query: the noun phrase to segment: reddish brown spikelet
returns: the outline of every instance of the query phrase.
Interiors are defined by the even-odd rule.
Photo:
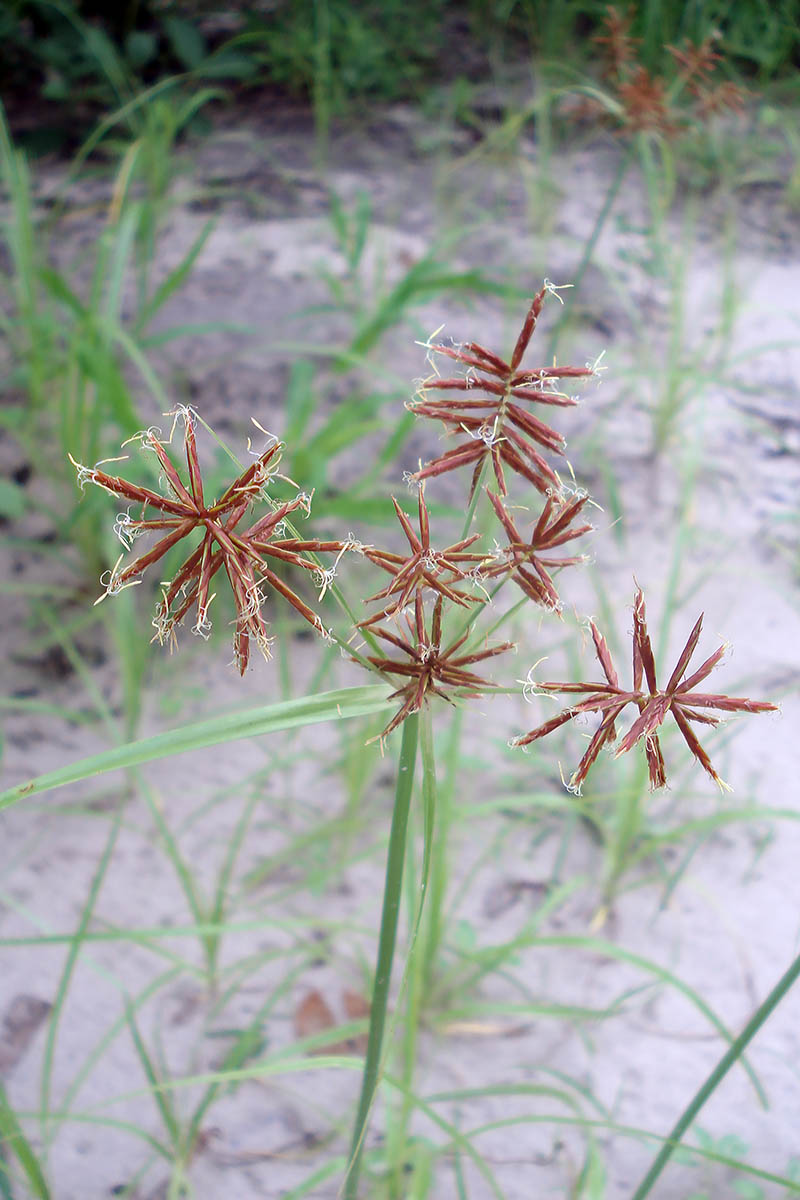
[[[626,706],[633,703],[640,714],[616,747],[616,757],[644,741],[651,786],[657,788],[666,784],[666,771],[657,732],[670,712],[692,754],[720,787],[726,786],[717,773],[691,727],[691,722],[715,726],[720,719],[703,710],[756,713],[775,710],[776,706],[768,702],[696,692],[695,688],[708,676],[723,656],[726,646],[719,647],[691,676],[685,675],[700,636],[703,617],[699,618],[691,631],[665,689],[658,689],[653,652],[647,630],[644,599],[641,589],[637,588],[634,600],[633,658],[633,690],[625,692],[619,685],[616,671],[605,641],[593,622],[591,628],[596,653],[607,683],[540,683],[535,686],[542,692],[580,695],[584,698],[524,736],[515,740],[515,744],[523,746],[546,735],[579,714],[594,711],[602,714],[601,721],[569,785],[572,790],[578,790],[604,745],[615,738],[615,721]]]
[[[631,13],[624,15],[610,5],[607,10],[602,33],[594,40],[605,49],[609,65],[607,72],[612,96],[619,105],[618,122],[624,132],[650,131],[671,139],[693,120],[706,121],[711,115],[724,109],[741,110],[744,98],[743,90],[728,80],[714,85],[711,79],[722,56],[715,48],[719,35],[714,33],[698,45],[686,42],[680,47],[667,46],[678,67],[677,88],[667,89],[664,80],[651,74],[647,68],[636,60],[637,41],[630,36]],[[573,112],[574,117],[608,115],[608,108],[595,100],[583,100]]]
[[[470,670],[474,665],[512,649],[512,643],[505,643],[467,654],[458,654],[469,638],[469,629],[446,647],[442,647],[442,611],[445,597],[438,595],[428,630],[422,594],[418,589],[414,602],[414,616],[405,618],[407,636],[379,626],[372,627],[373,634],[401,651],[402,658],[372,656],[368,659],[380,672],[407,680],[391,696],[402,700],[401,706],[379,737],[384,739],[412,713],[418,711],[432,695],[449,701],[454,696],[476,696],[496,686]]]
[[[608,73],[613,77],[619,78],[625,74],[634,60],[636,48],[640,39],[634,39],[630,34],[633,16],[631,11],[623,13],[613,5],[608,5],[604,16],[602,32],[594,37],[594,42],[604,48],[608,63]]]
[[[723,58],[714,48],[715,37],[709,36],[697,46],[687,41],[681,47],[667,46],[666,48],[678,64],[680,77],[694,95],[709,80],[715,69],[716,64]]]
[[[264,583],[280,593],[317,631],[325,633],[320,618],[269,566],[271,558],[325,575],[318,563],[303,556],[308,553],[331,551],[340,554],[347,548],[343,543],[275,537],[288,515],[299,508],[308,511],[309,499],[301,495],[283,504],[242,532],[237,529],[256,501],[263,500],[270,477],[276,473],[282,446],[275,439],[212,504],[205,497],[196,443],[196,413],[181,405],[174,414],[173,432],[166,443],[153,428],[137,436],[143,448],[156,455],[168,495],[161,494],[95,468],[89,469],[76,463],[80,486],[89,482],[142,507],[140,518],[131,518],[130,512],[119,515],[115,528],[124,546],[129,549],[134,539],[146,533],[158,533],[156,544],[125,566],[119,561],[110,573],[102,598],[140,581],[143,572],[162,558],[171,548],[197,529],[202,539],[164,588],[154,623],[158,640],[174,642],[176,625],[193,608],[196,612],[195,632],[206,638],[209,628],[210,582],[223,569],[233,592],[236,609],[234,648],[241,673],[247,668],[251,637],[268,658],[270,641],[262,611]],[[165,446],[170,444],[178,418],[183,420],[188,485],[183,481]],[[156,511],[156,517],[147,516],[148,509]]]
[[[656,131],[670,138],[678,132],[679,124],[667,102],[664,81],[652,76],[644,66],[638,65],[626,80],[620,83],[618,93],[625,112],[625,122],[630,131]]]
[[[471,592],[465,592],[454,585],[469,579],[470,571],[484,562],[484,554],[467,552],[480,537],[478,533],[437,552],[431,545],[430,522],[424,496],[424,485],[420,484],[418,500],[419,534],[415,532],[409,518],[400,507],[396,499],[392,498],[396,514],[409,544],[410,553],[407,557],[371,547],[364,548],[365,556],[392,576],[390,583],[364,602],[369,603],[381,600],[389,601],[381,610],[360,623],[360,627],[368,627],[387,617],[397,615],[418,591],[429,589],[461,606],[469,606],[478,600]]]
[[[527,596],[536,603],[558,612],[562,606],[550,571],[582,562],[582,556],[550,558],[542,555],[592,530],[588,523],[573,528],[572,524],[590,498],[581,491],[569,499],[550,494],[528,540],[522,536],[499,495],[487,489],[487,494],[508,539],[502,556],[482,569],[483,578],[490,579],[509,574]]]
[[[466,367],[466,375],[446,378],[431,375],[419,388],[419,399],[408,406],[415,414],[441,421],[447,432],[461,439],[455,447],[423,466],[414,476],[418,481],[469,465],[473,470],[470,497],[475,492],[484,464],[491,463],[500,494],[507,495],[505,467],[520,475],[544,494],[561,486],[558,477],[541,452],[564,455],[565,438],[524,407],[532,403],[560,407],[576,405],[576,399],[556,389],[557,380],[589,377],[595,373],[592,367],[551,366],[520,371],[520,363],[533,334],[548,291],[557,291],[548,281],[531,303],[509,361],[472,341],[456,347],[430,343],[428,351],[454,360]],[[440,391],[469,393],[469,397],[432,399],[430,393]]]
[[[711,87],[700,87],[697,92],[697,99],[698,115],[703,121],[715,114],[724,111],[741,113],[744,108],[744,104],[747,93],[743,88],[731,81],[723,81]]]

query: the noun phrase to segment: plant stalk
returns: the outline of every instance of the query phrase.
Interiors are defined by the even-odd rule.
[[[382,1047],[402,890],[407,831],[417,752],[419,725],[419,713],[410,713],[404,722],[397,777],[395,802],[389,842],[377,962],[372,995],[367,1047],[361,1091],[351,1144],[348,1169],[343,1190],[344,1200],[356,1200],[365,1135],[379,1077]]]
[[[428,992],[427,979],[429,940],[419,937],[429,883],[433,892],[436,884],[437,859],[441,860],[444,850],[446,831],[439,827],[439,800],[437,785],[431,707],[425,704],[419,713],[419,743],[422,771],[424,853],[420,876],[417,881],[413,867],[413,857],[409,858],[406,876],[410,917],[409,948],[401,993],[405,992],[406,1000],[403,1027],[402,1066],[403,1095],[396,1126],[395,1153],[389,1156],[393,1166],[393,1196],[402,1198],[413,1179],[405,1174],[407,1167],[413,1160],[413,1148],[408,1139],[409,1124],[414,1108],[413,1083],[416,1064],[421,1009]]]
[[[437,833],[432,851],[430,891],[420,974],[424,994],[429,997],[433,992],[435,971],[443,939],[445,920],[444,906],[446,897],[448,877],[447,849],[449,828],[452,817],[452,802],[455,791],[464,710],[457,708],[453,715],[448,749],[444,786],[438,791],[437,808]],[[423,765],[425,765],[425,747],[423,743]]]

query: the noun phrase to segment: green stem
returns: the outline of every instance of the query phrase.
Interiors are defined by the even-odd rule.
[[[689,1127],[729,1070],[742,1056],[750,1042],[800,976],[800,955],[798,955],[712,1071],[681,1115],[633,1196],[631,1200],[643,1200],[650,1192]]]
[[[428,994],[426,984],[428,942],[418,939],[429,881],[436,887],[436,859],[441,858],[447,831],[438,825],[439,810],[431,710],[426,704],[419,713],[419,742],[422,770],[424,853],[420,879],[416,880],[410,859],[407,880],[409,884],[409,910],[412,915],[405,979],[406,1002],[403,1031],[403,1095],[397,1123],[394,1154],[389,1157],[394,1166],[393,1177],[394,1196],[403,1196],[410,1181],[405,1175],[405,1167],[409,1158],[408,1129],[415,1103],[412,1087],[417,1059],[417,1046],[423,997]],[[434,839],[434,827],[438,833]]]
[[[452,802],[455,791],[463,717],[463,710],[457,709],[453,716],[446,758],[447,763],[443,789],[439,791],[437,803],[437,835],[434,841],[431,866],[430,893],[421,974],[424,994],[430,997],[434,984],[434,970],[443,938],[444,922],[444,907],[448,881],[447,862],[447,842],[452,813]],[[425,748],[423,744],[423,765],[425,761]]]
[[[470,500],[469,501],[461,536],[462,540],[468,537],[472,523],[481,494],[483,480],[486,472],[487,460],[485,458],[481,465]]]
[[[572,288],[563,299],[563,307],[559,319],[552,329],[544,361],[549,362],[554,358],[560,337],[565,327],[583,278],[593,257],[596,246],[620,189],[634,154],[635,142],[630,141],[619,163],[616,174],[609,188],[590,235],[584,246],[583,252],[572,281]]]
[[[367,1049],[361,1091],[351,1145],[348,1170],[344,1186],[344,1200],[356,1200],[364,1139],[379,1077],[382,1047],[403,880],[407,831],[418,743],[419,713],[412,713],[405,719],[399,759],[395,801],[389,842],[377,962],[372,996]]]
[[[616,804],[616,818],[610,854],[610,863],[603,893],[603,902],[607,907],[613,902],[619,882],[628,867],[630,855],[642,828],[644,801],[646,794],[648,775],[646,760],[643,754],[637,760],[631,772],[629,784],[617,793]]]

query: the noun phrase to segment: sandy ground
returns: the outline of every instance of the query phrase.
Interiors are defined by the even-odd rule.
[[[800,601],[797,534],[800,458],[797,217],[783,208],[778,189],[750,189],[736,197],[735,254],[723,236],[727,206],[713,197],[669,217],[665,242],[679,249],[691,216],[696,234],[685,260],[685,378],[696,387],[663,455],[651,458],[652,408],[665,372],[668,294],[643,260],[643,197],[633,181],[624,190],[580,293],[579,362],[606,350],[606,377],[562,420],[577,475],[600,502],[591,568],[564,578],[568,606],[598,614],[600,578],[622,639],[629,628],[634,575],[648,595],[653,631],[658,629],[676,549],[676,524],[688,478],[695,481],[681,545],[680,581],[666,664],[702,609],[708,615],[700,653],[729,638],[736,652],[714,678],[719,690],[782,699],[781,716],[737,721],[735,737],[708,743],[735,794],[720,799],[673,737],[665,747],[679,785],[650,803],[660,826],[736,804],[800,810],[797,683],[800,672]],[[162,1072],[183,1076],[218,1066],[232,1029],[241,1029],[280,990],[262,1021],[266,1052],[292,1044],[297,1006],[317,988],[343,1018],[341,993],[361,986],[377,922],[391,795],[390,760],[376,760],[363,855],[338,875],[326,864],[287,862],[256,890],[241,886],[247,871],[343,806],[340,776],[329,771],[341,731],[303,730],[290,740],[246,742],[156,764],[143,773],[203,886],[210,889],[243,805],[255,794],[255,817],[234,872],[222,966],[258,959],[232,994],[210,999],[201,982],[202,949],[183,930],[192,920],[144,798],[112,776],[0,814],[0,936],[7,940],[74,932],[118,810],[123,818],[89,927],[93,932],[178,928],[173,939],[100,939],[84,946],[72,974],[55,1045],[51,1105],[57,1112],[80,1068],[116,1021],[121,1025],[71,1100],[72,1112],[108,1116],[160,1137],[164,1132],[124,1020],[124,1001],[155,985],[136,1016]],[[602,143],[558,156],[548,167],[555,191],[543,218],[534,187],[544,173],[532,142],[502,160],[464,159],[466,147],[425,152],[433,130],[400,108],[375,128],[334,138],[324,179],[314,167],[311,131],[292,113],[224,127],[188,153],[158,265],[166,273],[212,215],[215,225],[188,284],[163,315],[163,324],[223,320],[257,327],[255,338],[224,332],[174,344],[166,361],[176,400],[189,400],[226,439],[241,437],[251,414],[280,433],[287,366],[301,341],[314,351],[347,333],[342,315],[297,318],[296,311],[329,298],[325,272],[345,276],[327,215],[327,187],[349,204],[362,188],[370,194],[374,213],[362,273],[366,293],[398,278],[456,225],[464,231],[447,259],[529,287],[569,282],[615,166],[616,148]],[[663,885],[634,870],[602,928],[596,922],[602,864],[596,844],[578,827],[560,876],[579,884],[554,910],[536,918],[560,843],[499,816],[455,825],[452,879],[468,881],[450,932],[489,947],[534,927],[545,936],[598,937],[676,972],[736,1032],[798,951],[800,830],[792,820],[732,824],[704,840],[665,904]],[[623,998],[615,1015],[585,1024],[511,1012],[522,996],[503,973],[457,1001],[495,1006],[467,1025],[433,1023],[422,1033],[420,1094],[507,1084],[552,1083],[557,1070],[582,1081],[619,1123],[665,1133],[722,1051],[723,1042],[687,999],[636,967],[590,950],[522,947],[512,967],[536,1001],[604,1009]],[[203,1122],[204,1141],[187,1172],[201,1200],[280,1196],[341,1152],[358,1073],[314,1071],[250,1081],[218,1099]],[[742,1068],[732,1071],[699,1121],[714,1139],[737,1134],[754,1166],[783,1174],[798,1147],[800,991],[790,995],[753,1046],[751,1059],[770,1101],[765,1112]],[[68,951],[63,942],[4,943],[0,979],[0,1075],[19,1110],[37,1110],[48,1020]],[[152,1200],[170,1194],[166,1167],[131,1130],[67,1119],[53,1138],[48,1165],[58,1200],[126,1194]],[[179,657],[156,662],[145,703],[144,734],[214,711],[278,696],[275,667],[257,662],[242,682],[228,665],[228,646],[204,651],[186,636]],[[560,787],[551,756],[511,754],[504,742],[550,713],[514,699],[481,702],[466,718],[463,804]],[[544,1122],[501,1126],[474,1139],[509,1200],[572,1195],[581,1141],[568,1127]],[[416,337],[443,324],[451,335],[507,346],[519,314],[491,297],[450,304],[439,297],[414,309],[414,323],[390,332],[374,362],[377,377],[411,381],[425,370]],[[4,787],[108,744],[102,729],[12,711],[5,720]],[[89,696],[57,655],[27,657],[17,634],[24,609],[12,596],[3,605],[4,692],[88,710]],[[653,1151],[637,1140],[597,1130],[608,1200],[629,1196]],[[522,1114],[568,1113],[551,1100],[495,1095],[440,1107],[466,1130]],[[653,1194],[666,1200],[738,1194],[725,1167],[673,1165]],[[725,385],[703,381],[726,269],[734,273],[737,301]],[[97,226],[91,207],[105,185],[95,183],[67,212],[60,252],[66,262]],[[549,627],[530,615],[515,631],[521,649],[508,674],[519,678],[546,650]],[[3,544],[3,575],[45,581],[60,569]],[[416,429],[395,477],[435,447],[437,434]],[[99,651],[93,679],[113,704],[119,696],[113,663]],[[298,695],[313,669],[315,646],[299,642],[293,655]],[[467,1161],[463,1168],[470,1198],[490,1196],[488,1184]],[[444,1159],[432,1195],[456,1196],[453,1171]],[[568,766],[581,750],[577,730],[557,745]],[[46,536],[46,519],[34,514],[17,532]],[[344,454],[332,473],[344,485],[355,464]],[[342,377],[321,374],[331,408]],[[196,1088],[177,1093],[178,1112],[188,1113]],[[336,1176],[307,1194],[335,1197]],[[437,495],[458,503],[452,476]],[[303,884],[307,871],[323,881],[316,893]],[[315,928],[320,952],[309,952],[308,927]],[[442,1138],[421,1119],[419,1136]],[[612,503],[607,464],[619,491]]]

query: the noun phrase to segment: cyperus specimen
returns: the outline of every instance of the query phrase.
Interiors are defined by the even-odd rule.
[[[772,703],[714,693],[700,693],[695,690],[708,676],[724,655],[726,648],[724,643],[690,675],[686,673],[702,629],[703,615],[696,622],[664,689],[658,689],[654,656],[646,624],[644,596],[640,588],[636,591],[633,608],[633,687],[629,690],[622,688],[605,640],[593,622],[590,626],[596,653],[606,681],[579,683],[537,682],[533,687],[544,694],[571,694],[585,697],[527,734],[514,740],[515,745],[524,746],[545,736],[580,714],[597,711],[603,717],[567,786],[578,792],[604,745],[616,741],[616,720],[630,703],[638,707],[639,715],[616,747],[615,757],[627,752],[640,742],[644,742],[651,786],[656,789],[666,784],[666,770],[657,731],[670,713],[690,750],[713,780],[721,787],[727,786],[717,773],[692,728],[692,723],[716,727],[720,719],[709,711],[758,713],[777,709]]]
[[[531,303],[509,361],[473,341],[453,346],[428,342],[429,360],[435,365],[432,355],[440,354],[467,367],[464,376],[441,378],[437,374],[424,380],[419,387],[419,399],[409,405],[410,411],[442,422],[449,433],[457,438],[456,446],[424,465],[414,476],[419,481],[469,465],[473,468],[470,499],[478,486],[485,463],[491,463],[500,493],[507,496],[506,468],[524,478],[543,494],[560,489],[560,479],[541,451],[563,456],[566,439],[530,411],[537,405],[561,407],[575,406],[577,399],[558,390],[558,380],[590,377],[596,373],[594,367],[555,366],[521,369],[520,364],[534,332],[547,294],[558,292],[548,280]],[[430,391],[452,391],[470,394],[462,398],[430,399]]]
[[[318,575],[325,588],[329,576],[308,554],[331,552],[341,555],[349,543],[284,537],[287,517],[299,509],[308,514],[311,499],[302,493],[286,503],[272,503],[267,490],[271,478],[278,474],[282,445],[275,438],[216,500],[210,502],[205,494],[196,443],[196,413],[184,405],[175,410],[171,437],[164,442],[153,427],[136,436],[142,448],[157,455],[166,495],[102,471],[75,463],[81,488],[90,482],[141,507],[140,516],[132,517],[129,509],[118,516],[115,528],[124,547],[130,549],[134,540],[148,532],[160,535],[155,545],[124,566],[121,558],[108,574],[104,597],[140,582],[142,574],[176,545],[198,531],[202,538],[169,582],[162,585],[162,596],[153,623],[158,641],[174,643],[176,626],[191,609],[196,610],[194,632],[206,638],[211,628],[209,608],[214,596],[210,591],[212,580],[223,568],[232,589],[236,610],[234,648],[237,665],[243,675],[248,665],[251,637],[267,659],[270,655],[270,641],[263,613],[265,584],[277,592],[321,634],[327,633],[320,618],[274,568],[277,563],[287,563]],[[185,483],[165,449],[171,441],[178,419],[183,419],[187,477]],[[238,527],[257,502],[269,504],[271,511],[242,531]]]

